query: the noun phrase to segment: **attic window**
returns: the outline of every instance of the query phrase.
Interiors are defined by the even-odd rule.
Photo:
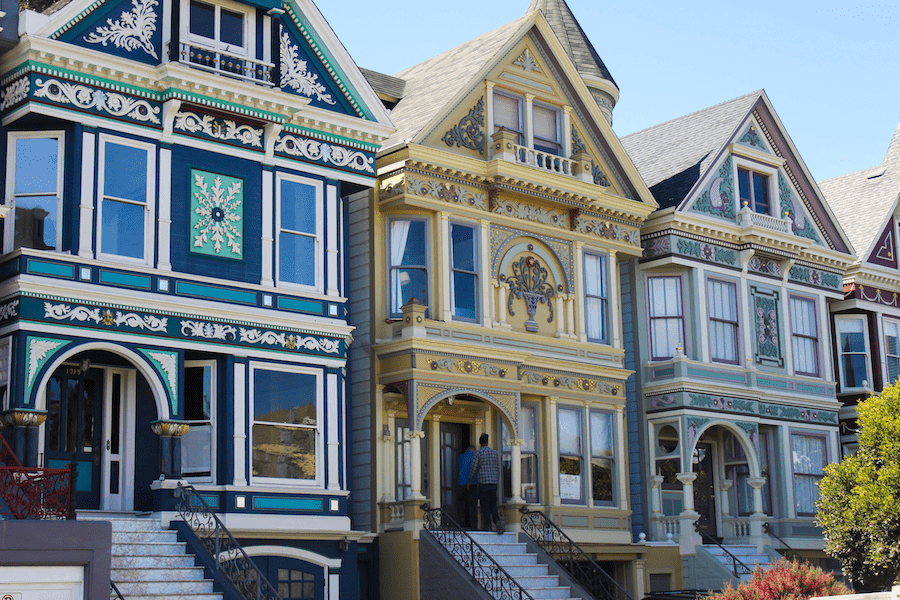
[[[867,176],[867,179],[870,180],[876,179],[882,176],[886,171],[886,167],[883,166]]]

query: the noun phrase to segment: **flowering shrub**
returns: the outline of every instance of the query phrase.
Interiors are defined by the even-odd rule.
[[[729,584],[721,593],[709,595],[709,600],[805,600],[811,597],[847,594],[851,592],[842,584],[835,581],[833,575],[806,563],[781,559],[768,570],[763,570],[757,566],[750,581],[744,582],[736,589]]]

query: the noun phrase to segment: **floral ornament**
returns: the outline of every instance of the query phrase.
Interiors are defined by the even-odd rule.
[[[124,11],[117,22],[107,18],[107,26],[98,27],[96,31],[84,37],[85,41],[89,43],[99,43],[106,46],[108,42],[120,48],[130,51],[136,49],[141,49],[155,59],[158,58],[152,39],[156,31],[157,14],[154,8],[159,4],[157,0],[131,0],[134,7],[130,12]]]
[[[538,303],[547,303],[550,313],[547,323],[553,322],[553,305],[551,301],[556,295],[556,289],[547,280],[549,272],[534,256],[524,256],[511,265],[513,275],[503,278],[509,286],[508,311],[510,315],[515,316],[512,306],[514,298],[525,299],[526,308],[528,319],[525,323],[525,331],[538,332],[538,324],[534,319]]]
[[[758,343],[761,345],[770,344],[777,347],[778,343],[777,318],[776,312],[774,308],[767,310],[759,305],[756,310],[757,320]]]
[[[223,244],[227,246],[233,256],[241,257],[242,217],[242,200],[243,196],[242,181],[239,179],[193,170],[192,175],[192,214],[193,246],[192,251],[211,255],[221,255]],[[207,178],[213,178],[211,188]]]
[[[712,261],[715,261],[716,255],[715,247],[709,244],[703,244],[701,248],[701,254],[704,259]]]
[[[280,43],[280,54],[282,70],[281,87],[289,87],[308,97],[315,95],[317,100],[333,105],[337,102],[327,93],[327,88],[318,81],[318,75],[309,71],[307,67],[307,61],[299,59],[297,46],[291,44],[287,32],[282,32]]]

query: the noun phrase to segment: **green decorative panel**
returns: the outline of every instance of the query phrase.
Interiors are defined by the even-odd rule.
[[[789,280],[793,282],[797,282],[828,289],[835,291],[841,291],[843,286],[842,278],[839,274],[831,272],[800,265],[793,265],[789,272]]]
[[[190,228],[191,252],[199,254],[242,260],[243,208],[243,179],[192,169],[191,174]]]
[[[143,347],[140,351],[149,361],[159,373],[169,393],[171,401],[171,416],[177,415],[178,410],[178,353],[170,351],[143,349]]]
[[[738,143],[765,152],[770,153],[768,149],[756,129],[755,125],[750,124],[742,136],[738,139]]]
[[[731,156],[728,156],[719,169],[717,174],[712,181],[694,203],[691,210],[734,221],[736,217],[734,186]]]
[[[696,258],[710,262],[735,267],[737,262],[737,256],[736,251],[712,244],[704,242],[679,238],[674,238],[676,241],[675,246],[678,254]]]
[[[24,402],[26,406],[31,404],[31,394],[33,387],[36,382],[38,374],[45,364],[61,349],[70,343],[65,340],[32,336],[28,336],[26,340],[26,385],[24,397]]]
[[[762,289],[751,285],[750,290],[752,302],[755,331],[754,341],[755,349],[754,362],[758,364],[777,367],[784,367],[784,361],[782,353],[780,330],[780,295],[778,291]]]
[[[792,219],[792,230],[794,234],[811,240],[816,243],[821,244],[819,237],[811,221],[807,216],[794,197],[789,185],[779,170],[778,176],[780,200],[781,202],[782,216]]]

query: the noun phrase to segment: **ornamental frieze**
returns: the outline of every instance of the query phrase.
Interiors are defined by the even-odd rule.
[[[135,121],[157,125],[161,123],[159,116],[161,110],[159,106],[146,100],[115,92],[107,91],[85,85],[73,83],[56,79],[46,79],[36,78],[34,82],[34,97],[62,105],[68,105],[81,110],[92,110],[115,117],[127,118]]]
[[[879,289],[872,286],[866,286],[860,285],[855,288],[850,290],[850,297],[857,297],[866,301],[893,307],[900,306],[900,295],[896,292]]]
[[[410,174],[407,177],[406,193],[418,196],[427,197],[452,203],[464,205],[483,210],[488,210],[488,194],[483,192],[475,192],[463,186],[436,180],[420,179]],[[402,183],[395,186],[390,186],[385,190],[389,197],[403,193]]]
[[[483,362],[465,359],[440,358],[442,359],[428,359],[427,363],[430,369],[436,371],[459,372],[467,374],[480,374],[482,371],[486,376],[505,378],[508,372],[506,368]]]
[[[175,116],[174,123],[174,129],[193,134],[201,134],[210,138],[222,141],[238,143],[242,145],[261,149],[264,130],[260,127],[256,127],[246,124],[242,124],[230,119],[220,118],[205,114],[179,109]]]
[[[568,229],[568,213],[544,208],[524,202],[517,202],[510,200],[504,200],[496,198],[491,198],[490,205],[491,212],[502,215],[535,222],[552,227]]]
[[[677,408],[685,408],[702,409],[712,412],[734,413],[812,423],[831,424],[838,424],[838,415],[836,411],[808,408],[794,405],[774,404],[762,402],[757,400],[728,397],[701,393],[679,392],[650,397],[646,399],[651,409],[659,410]]]
[[[757,403],[752,400],[714,396],[703,394],[687,394],[690,398],[689,406],[702,408],[706,408],[720,410],[753,413],[757,413]]]
[[[28,95],[30,88],[30,78],[26,76],[19,79],[8,85],[0,91],[0,111],[4,111],[9,108],[23,101]]]
[[[0,322],[13,318],[18,317],[18,309],[20,300],[18,298],[0,305]]]
[[[530,384],[556,388],[561,388],[576,391],[591,392],[596,391],[602,394],[617,396],[620,392],[620,386],[592,378],[556,374],[530,370],[522,370],[519,378],[523,381]]]
[[[762,416],[769,416],[798,421],[802,421],[815,423],[838,424],[838,415],[836,411],[831,411],[776,404],[768,404],[760,402],[759,407],[759,414]]]
[[[651,258],[673,254],[701,260],[712,263],[733,267],[737,267],[738,261],[737,251],[704,241],[688,239],[672,235],[665,235],[646,240],[643,253],[643,258]]]
[[[794,265],[789,272],[789,281],[809,284],[810,285],[836,291],[842,290],[842,279],[841,275],[835,273],[801,265]]]
[[[619,224],[605,222],[594,219],[590,219],[580,214],[576,214],[573,221],[573,231],[586,234],[593,235],[601,239],[618,241],[630,244],[636,247],[640,247],[640,230],[637,228],[628,228]]]
[[[374,153],[355,150],[339,145],[329,144],[302,136],[298,134],[282,133],[279,137],[274,147],[275,152],[289,156],[308,160],[324,164],[331,164],[337,167],[351,169],[362,172],[374,174]]]
[[[748,261],[748,271],[759,274],[771,276],[780,278],[782,275],[782,269],[780,261],[754,256]]]

